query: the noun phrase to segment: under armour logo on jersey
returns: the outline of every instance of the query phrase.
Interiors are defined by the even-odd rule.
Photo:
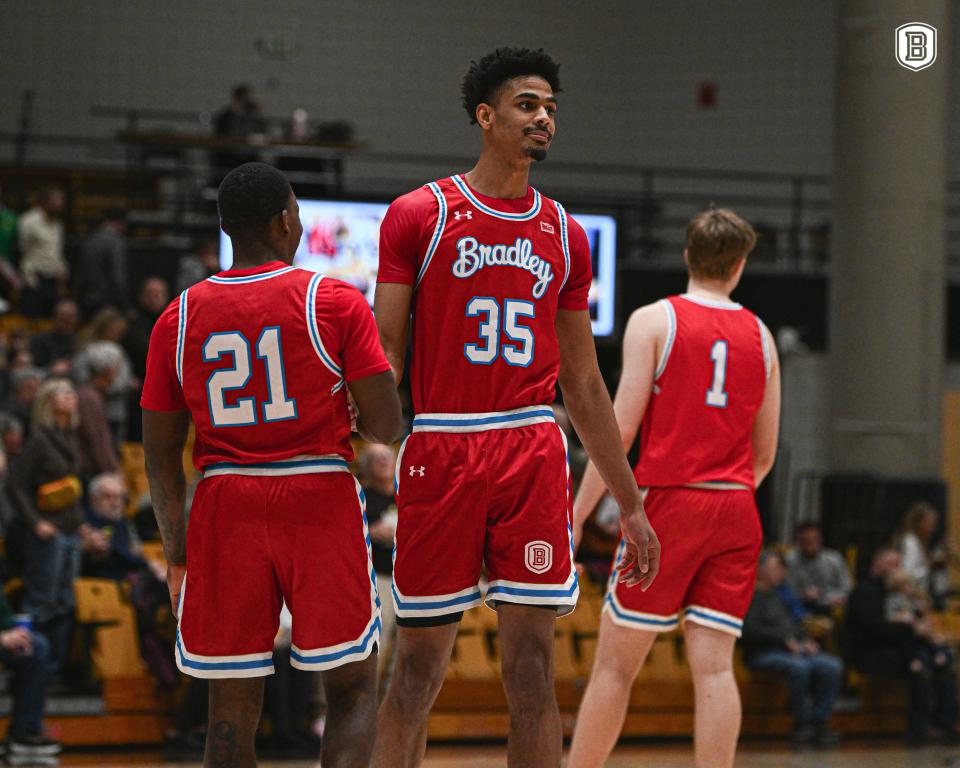
[[[455,211],[455,219],[459,221],[462,217],[472,221],[472,211]]]
[[[415,475],[419,475],[422,478],[425,474],[425,467],[421,466],[418,468],[411,465],[409,468],[409,476],[412,477]]]

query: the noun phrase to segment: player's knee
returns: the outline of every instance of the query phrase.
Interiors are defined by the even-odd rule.
[[[526,644],[508,659],[504,657],[502,673],[504,686],[512,709],[517,707],[539,709],[553,697],[550,656],[551,650],[533,642]]]
[[[431,656],[420,653],[408,653],[398,656],[391,683],[391,691],[402,699],[407,706],[429,706],[439,691],[444,678],[446,665]]]

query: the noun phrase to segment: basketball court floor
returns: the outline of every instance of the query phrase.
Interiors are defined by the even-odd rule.
[[[737,768],[941,768],[960,767],[960,747],[931,746],[923,748],[907,749],[895,743],[849,744],[839,749],[825,752],[807,751],[797,753],[780,745],[746,744],[740,750],[736,763]],[[652,745],[619,748],[607,764],[607,768],[689,768],[692,763],[691,745]],[[503,745],[493,746],[463,746],[430,748],[423,768],[503,768],[506,764]],[[64,755],[60,765],[74,765],[149,768],[201,768],[199,763],[164,763],[149,754],[107,754],[81,753]],[[260,761],[260,768],[321,768],[320,761]]]

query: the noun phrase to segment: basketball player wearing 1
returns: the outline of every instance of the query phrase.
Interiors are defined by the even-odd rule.
[[[688,292],[641,308],[632,315],[625,330],[622,374],[614,405],[625,450],[630,448],[642,424],[641,452],[635,474],[639,487],[646,489],[645,506],[663,544],[662,574],[655,587],[645,593],[623,590],[617,582],[622,546],[617,555],[604,606],[594,667],[579,713],[569,759],[570,768],[602,766],[615,745],[623,723],[633,683],[658,633],[684,624],[685,646],[695,688],[695,755],[698,768],[732,767],[740,724],[740,700],[732,669],[733,649],[752,596],[762,535],[753,492],[772,467],[777,446],[780,404],[779,366],[772,336],[756,316],[730,299],[757,238],[749,224],[727,209],[704,211],[688,224],[684,256],[689,274]],[[593,466],[588,467],[574,506],[575,538],[605,491],[603,481]]]
[[[545,158],[556,128],[558,65],[543,51],[502,48],[472,64],[463,84],[464,108],[482,130],[483,150],[473,170],[429,184],[394,201],[382,223],[376,311],[382,342],[398,382],[402,374],[413,311],[411,385],[415,411],[413,432],[399,452],[397,474],[398,521],[394,589],[398,629],[397,664],[389,691],[381,706],[374,764],[380,768],[418,766],[424,754],[428,713],[443,680],[462,612],[482,602],[478,584],[484,565],[489,582],[486,604],[498,611],[502,675],[510,711],[509,766],[560,766],[561,730],[553,686],[552,655],[555,617],[573,610],[580,590],[573,565],[568,471],[564,439],[550,409],[558,379],[575,428],[624,511],[622,526],[627,546],[622,579],[646,589],[658,572],[659,546],[619,443],[612,406],[597,366],[587,300],[592,277],[586,234],[561,206],[528,186],[530,165]]]
[[[321,671],[329,707],[322,751],[323,766],[362,768],[369,764],[376,713],[376,650],[381,616],[371,563],[362,492],[346,466],[352,457],[347,389],[355,400],[360,433],[380,443],[398,439],[402,426],[400,403],[370,309],[361,293],[345,283],[290,266],[302,234],[298,205],[286,177],[271,166],[250,162],[231,171],[222,181],[217,198],[221,222],[233,245],[233,267],[186,290],[161,315],[152,333],[142,402],[147,473],[168,566],[167,582],[178,621],[176,660],[183,673],[211,680],[205,766],[254,767],[254,736],[260,716],[264,676],[273,673],[273,648],[283,601],[293,614],[291,664],[303,670]],[[186,527],[182,455],[191,417],[196,427],[194,464],[203,473]]]

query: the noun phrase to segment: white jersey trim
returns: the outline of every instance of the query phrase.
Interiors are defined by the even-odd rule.
[[[337,392],[344,384],[342,370],[333,360],[324,346],[319,330],[316,312],[316,298],[318,287],[324,276],[316,273],[311,279],[307,289],[305,307],[308,332],[313,348],[323,364],[338,378],[338,382],[331,388],[331,393]]]
[[[561,241],[565,264],[565,273],[559,289],[562,293],[570,274],[571,268],[571,259],[569,247],[568,232],[568,221],[566,212],[562,205],[557,201],[553,201],[558,213],[560,225]]]
[[[667,299],[661,299],[658,303],[662,306],[667,317],[668,325],[668,329],[667,338],[658,363],[655,373],[654,380],[658,380],[664,372],[675,341],[677,330],[677,323],[675,311],[671,302]],[[658,394],[660,388],[656,388]]]
[[[478,210],[494,217],[510,221],[526,221],[534,218],[540,213],[542,202],[540,193],[533,188],[533,202],[531,208],[523,213],[510,213],[498,211],[484,204],[475,196],[461,176],[455,174],[451,179],[463,196]]]
[[[692,295],[688,293],[684,293],[679,296],[686,300],[699,305],[711,308],[733,311],[737,311],[743,308],[741,304],[732,301],[728,302],[715,301]]]
[[[318,473],[341,472],[350,472],[346,459],[338,455],[311,456],[307,455],[299,455],[289,459],[271,462],[238,463],[230,462],[220,462],[207,465],[203,470],[203,478],[227,475],[258,476],[287,476]]]
[[[422,432],[451,432],[465,433],[501,429],[515,428],[534,424],[555,422],[553,411],[550,405],[531,406],[500,412],[468,413],[426,413],[415,416],[413,423],[413,433]]]
[[[187,316],[187,297],[189,289],[185,289],[180,296],[180,304],[178,310],[178,330],[176,350],[176,371],[179,383],[183,388],[183,357],[185,340]]]
[[[425,255],[415,283],[415,287],[419,285],[426,273],[435,254],[444,230],[447,217],[447,203],[439,187],[435,182],[431,182],[427,186],[437,199],[438,205],[438,218],[430,244]]]
[[[770,349],[767,329],[761,319],[757,315],[756,319],[759,327],[766,377],[768,382],[772,371],[772,358]]]

